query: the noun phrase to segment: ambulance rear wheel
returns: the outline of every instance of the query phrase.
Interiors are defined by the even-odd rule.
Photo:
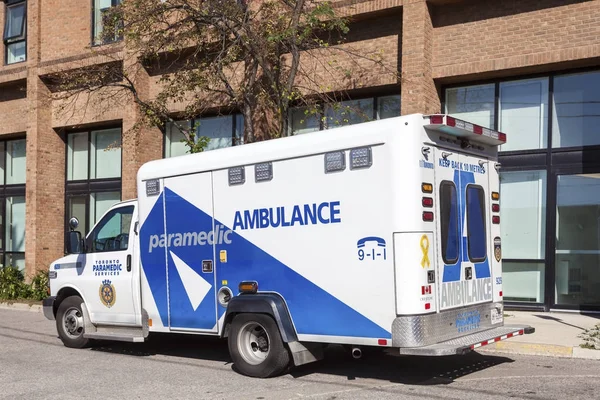
[[[253,377],[266,378],[281,374],[286,370],[290,362],[290,354],[283,342],[277,324],[270,316],[262,314],[238,314],[232,322],[228,342],[229,352],[236,369],[242,374]]]
[[[78,296],[73,295],[68,297],[61,302],[58,308],[56,316],[57,331],[61,340],[66,347],[73,348],[85,348],[89,343],[89,339],[83,337],[84,329],[84,321],[81,306],[83,300]]]

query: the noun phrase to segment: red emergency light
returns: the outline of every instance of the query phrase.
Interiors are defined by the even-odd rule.
[[[424,116],[424,124],[425,128],[439,131],[453,136],[465,138],[470,138],[476,141],[497,146],[506,143],[507,138],[505,133],[500,132],[490,129],[443,114],[437,114]]]

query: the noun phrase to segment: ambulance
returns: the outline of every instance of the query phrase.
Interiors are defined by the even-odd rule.
[[[294,367],[322,359],[326,345],[343,345],[357,359],[365,349],[381,348],[394,354],[437,356],[464,354],[485,345],[534,331],[533,327],[504,324],[498,147],[506,142],[506,135],[447,115],[413,114],[317,132],[148,162],[137,173],[137,199],[113,205],[85,236],[77,231],[78,221],[72,217],[66,237],[66,256],[49,265],[50,295],[43,303],[45,317],[55,321],[59,337],[67,348],[84,348],[99,340],[144,342],[152,332],[208,335],[226,339],[232,360],[240,374],[261,378],[279,375]]]

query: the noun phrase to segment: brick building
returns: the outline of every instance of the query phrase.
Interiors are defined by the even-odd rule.
[[[505,300],[519,306],[600,310],[600,130],[600,0],[512,0],[500,1],[466,0],[340,0],[335,6],[351,11],[357,18],[351,26],[351,40],[363,48],[379,47],[401,73],[401,84],[392,74],[367,76],[367,87],[351,91],[347,103],[373,118],[385,118],[401,114],[446,112],[508,133],[509,142],[501,149],[503,241]],[[92,0],[87,3],[74,0],[6,0],[0,11],[0,23],[4,27],[2,44],[4,61],[0,69],[0,219],[1,264],[14,264],[31,273],[63,255],[66,220],[76,214],[87,230],[114,201],[135,197],[135,178],[138,167],[148,160],[177,155],[184,151],[174,130],[146,129],[137,140],[122,134],[137,121],[135,106],[95,109],[68,116],[56,112],[62,104],[50,100],[45,77],[53,72],[76,68],[81,61],[103,63],[101,56],[91,56],[87,48],[101,29],[100,11],[119,0]],[[200,134],[212,137],[210,148],[237,145],[243,136],[241,114],[197,117],[203,122]],[[299,121],[300,110],[290,112],[291,135],[328,128],[314,120]],[[155,79],[148,76],[141,88],[149,96],[154,92]],[[122,142],[120,148],[103,151],[114,140]],[[361,121],[349,114],[349,123]]]

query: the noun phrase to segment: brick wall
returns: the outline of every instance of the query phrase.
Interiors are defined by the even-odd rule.
[[[41,3],[40,39],[41,45],[41,62],[47,62],[53,60],[62,59],[85,53],[85,47],[89,46],[91,42],[91,14],[92,0],[46,0]]]
[[[402,54],[402,79],[401,83],[402,91],[402,114],[421,113],[434,113],[440,110],[440,99],[432,76],[433,42],[433,27],[427,2],[423,0],[406,0],[403,9]]]
[[[566,0],[512,0],[488,2],[482,7],[482,2],[471,0],[449,6],[436,6],[431,9],[434,29],[433,60],[433,78],[450,78],[463,75],[479,75],[499,70],[502,75],[507,75],[506,70],[517,69],[510,73],[519,73],[518,69],[554,63],[566,63],[553,68],[565,68],[569,62],[588,58],[593,64],[593,57],[600,57],[600,1]]]
[[[465,0],[441,1],[409,0],[338,0],[333,5],[339,10],[356,16],[351,28],[349,48],[359,53],[366,50],[381,52],[387,68],[369,68],[369,61],[357,61],[364,74],[355,72],[350,80],[338,75],[327,78],[330,89],[352,89],[370,87],[375,94],[380,86],[393,87],[399,83],[392,70],[402,69],[402,113],[436,112],[440,109],[439,88],[442,83],[484,78],[494,74],[504,76],[520,73],[553,70],[580,65],[600,65],[600,0],[511,0],[499,1]],[[102,56],[86,57],[91,38],[91,1],[65,0],[28,0],[28,61],[8,66],[0,64],[0,135],[27,133],[27,186],[26,247],[28,272],[47,267],[49,262],[62,255],[64,231],[64,210],[65,144],[61,128],[81,124],[91,127],[108,122],[122,124],[124,132],[123,144],[122,197],[136,197],[135,180],[138,168],[146,161],[162,157],[163,136],[158,129],[143,129],[135,134],[129,132],[137,118],[137,110],[131,102],[114,101],[107,107],[101,108],[85,95],[76,101],[71,113],[58,114],[61,102],[47,102],[48,90],[39,78],[57,69],[77,68],[83,63],[107,62]],[[157,78],[141,75],[142,95],[150,98],[158,91]],[[352,70],[353,63],[342,55],[337,60],[342,69]],[[25,97],[18,97],[13,90],[20,85],[27,88]],[[4,26],[4,6],[0,10],[0,28]],[[315,75],[323,71],[307,63],[305,68],[314,67]],[[5,47],[0,43],[3,57]]]

